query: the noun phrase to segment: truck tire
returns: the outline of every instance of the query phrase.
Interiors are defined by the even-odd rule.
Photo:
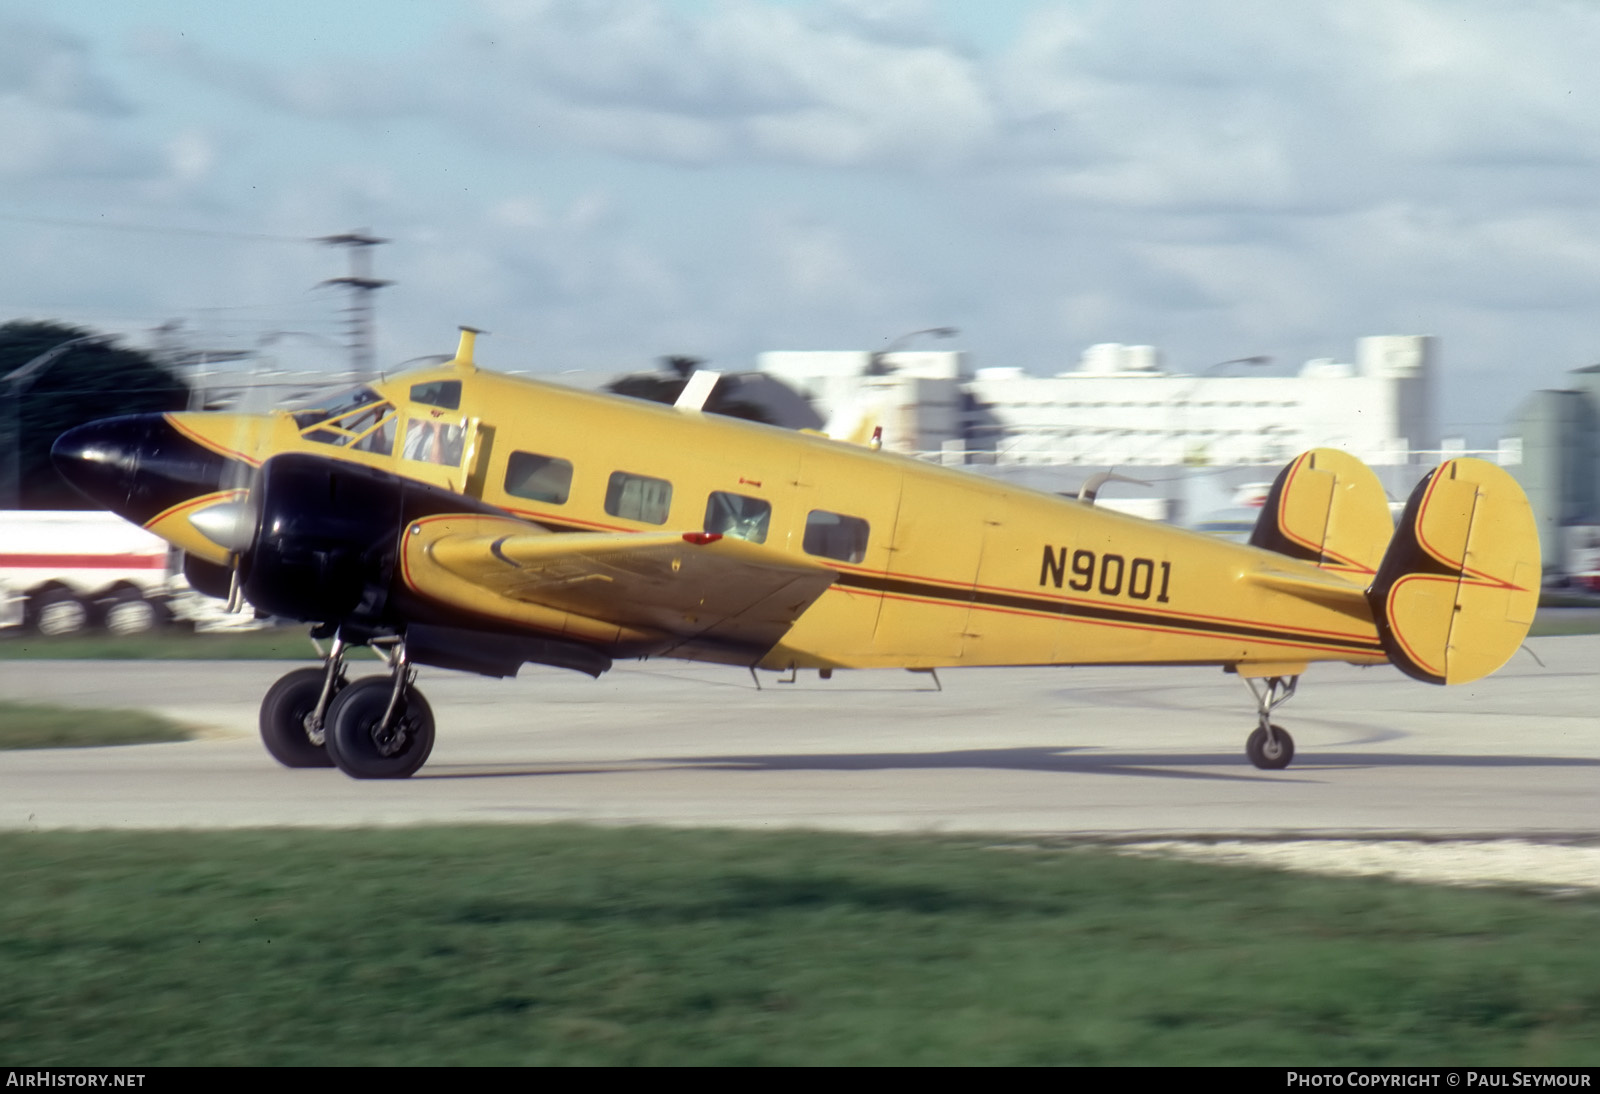
[[[63,588],[55,588],[31,595],[29,602],[28,617],[31,627],[44,637],[60,637],[81,633],[87,626],[89,619],[88,609],[72,592]]]
[[[144,597],[138,589],[125,588],[115,592],[101,601],[99,606],[104,626],[112,635],[121,637],[148,633],[158,628],[164,621],[162,607]]]

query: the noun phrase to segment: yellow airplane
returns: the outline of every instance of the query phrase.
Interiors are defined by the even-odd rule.
[[[335,765],[353,778],[407,778],[429,757],[435,719],[414,681],[417,663],[504,677],[531,661],[601,675],[616,658],[674,657],[775,671],[1090,664],[1219,666],[1247,680],[1259,709],[1246,754],[1258,768],[1285,768],[1294,742],[1270,717],[1312,661],[1395,665],[1419,681],[1462,684],[1497,670],[1520,646],[1535,612],[1541,568],[1536,528],[1524,493],[1503,469],[1475,458],[1450,459],[1417,484],[1396,530],[1380,482],[1360,460],[1327,448],[1303,453],[1279,473],[1248,546],[1095,508],[1091,491],[1080,501],[1021,489],[858,445],[699,412],[693,397],[671,407],[480,371],[473,361],[474,332],[465,328],[453,361],[346,391],[313,409],[258,415],[177,413],[110,418],[69,430],[52,449],[59,471],[90,498],[182,548],[195,587],[313,627],[313,637],[333,639],[322,666],[291,671],[266,693],[259,720],[266,749],[287,767]],[[390,673],[349,681],[344,654],[363,644],[378,650]]]

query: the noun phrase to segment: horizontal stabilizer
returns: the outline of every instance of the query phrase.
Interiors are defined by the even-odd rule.
[[[1420,482],[1409,499],[1397,531],[1368,593],[1381,640],[1392,662],[1414,678],[1442,685],[1469,682],[1490,674],[1506,662],[1522,643],[1537,608],[1542,563],[1536,525],[1524,492],[1507,471],[1480,459],[1464,458],[1447,461]]]
[[[1355,457],[1333,449],[1319,448],[1303,453],[1278,473],[1249,541],[1251,545],[1311,563],[1330,571],[1348,576],[1364,586],[1374,574],[1394,531],[1385,491],[1373,471]]]
[[[1313,572],[1292,574],[1269,571],[1252,571],[1243,576],[1250,583],[1273,589],[1333,608],[1362,619],[1369,617],[1369,609],[1365,591],[1361,586],[1334,573],[1317,574]]]

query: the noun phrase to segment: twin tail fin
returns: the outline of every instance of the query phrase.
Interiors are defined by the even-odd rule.
[[[1347,578],[1364,588],[1376,572],[1394,529],[1384,489],[1372,470],[1356,457],[1334,449],[1318,448],[1301,454],[1277,475],[1248,543],[1254,546],[1306,561]]]
[[[1525,638],[1537,607],[1542,569],[1537,527],[1527,497],[1511,475],[1496,465],[1473,457],[1448,460],[1418,483],[1408,501],[1398,529],[1367,594],[1385,651],[1394,664],[1413,678],[1442,685],[1470,682],[1496,671],[1512,656]]]
[[[1537,606],[1542,565],[1536,525],[1524,492],[1508,472],[1489,462],[1471,458],[1451,459],[1427,475],[1413,490],[1396,530],[1390,517],[1386,494],[1374,473],[1355,457],[1332,449],[1313,449],[1296,458],[1278,475],[1249,541],[1254,546],[1312,563],[1362,589],[1379,637],[1391,662],[1413,678],[1436,684],[1468,683],[1502,667],[1523,642]]]

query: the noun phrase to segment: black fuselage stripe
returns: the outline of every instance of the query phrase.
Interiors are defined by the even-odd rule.
[[[883,594],[998,608],[1102,622],[1154,627],[1169,631],[1189,631],[1236,638],[1308,644],[1382,656],[1386,653],[1380,641],[1329,635],[1223,621],[1188,619],[1164,614],[1058,600],[1021,594],[944,586],[929,582],[875,575],[841,572],[834,585],[866,590]],[[541,517],[539,523],[582,531],[591,530]]]
[[[1311,643],[1366,653],[1383,653],[1379,642],[1222,621],[1186,619],[1155,613],[969,588],[950,588],[929,583],[889,577],[843,573],[835,584],[895,595],[1010,609],[1096,621],[1159,627],[1168,630],[1198,631],[1231,637]]]

